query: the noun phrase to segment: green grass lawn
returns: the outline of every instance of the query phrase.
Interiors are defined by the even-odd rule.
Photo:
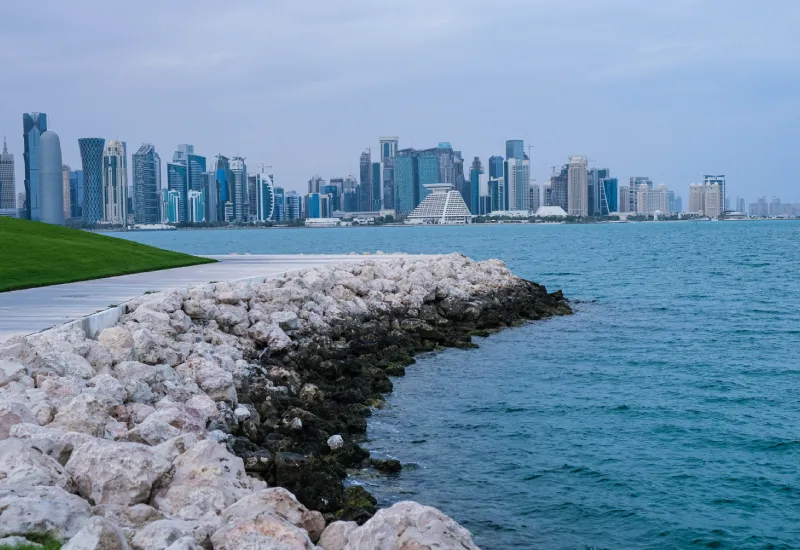
[[[125,240],[53,225],[4,217],[0,217],[0,292],[142,272],[208,263],[212,260],[160,249]]]

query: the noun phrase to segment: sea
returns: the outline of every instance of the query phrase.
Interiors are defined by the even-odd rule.
[[[660,222],[584,225],[496,225],[306,229],[202,230],[114,233],[118,237],[193,254],[257,254],[377,252],[440,253],[460,252],[476,259],[500,258],[518,275],[561,291],[571,300],[576,314],[509,329],[476,342],[480,349],[443,351],[420,356],[404,378],[397,378],[385,408],[371,416],[366,446],[376,455],[397,458],[406,466],[400,475],[384,477],[354,475],[385,505],[410,499],[439,508],[468,529],[481,549],[800,549],[800,221],[760,221],[756,222]]]

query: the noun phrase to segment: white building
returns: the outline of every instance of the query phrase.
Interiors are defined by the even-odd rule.
[[[112,224],[127,225],[127,205],[128,189],[126,151],[125,144],[118,140],[111,140],[106,146],[103,157],[103,184],[102,189],[103,211],[103,221]]]
[[[506,161],[508,166],[508,173],[506,174],[508,185],[508,204],[510,210],[528,210],[530,175],[529,161],[510,158]]]
[[[631,202],[630,195],[630,186],[619,186],[619,213],[625,213],[629,212],[630,202]]]
[[[646,184],[640,184],[637,190],[637,214],[652,215],[656,213],[667,214],[670,212],[669,203],[669,193],[666,185],[662,184],[655,188],[651,188]]]
[[[454,190],[452,185],[448,183],[441,184],[428,184],[424,187],[430,192],[425,198],[409,215],[406,220],[406,224],[429,224],[458,225],[471,223],[472,216],[460,193]]]
[[[67,165],[62,165],[62,175],[63,197],[64,205],[63,207],[65,220],[71,219],[71,205],[70,182],[71,167]]]
[[[716,184],[719,186],[720,198],[720,204],[721,212],[725,210],[726,190],[726,180],[725,175],[704,175],[704,185],[709,186]]]
[[[711,184],[690,184],[689,201],[688,209],[689,213],[698,214],[713,218],[719,217],[724,212],[722,201],[722,187],[717,183]]]
[[[542,206],[537,209],[535,216],[538,217],[566,217],[568,214],[559,206]]]
[[[574,216],[588,216],[588,181],[587,158],[584,156],[577,155],[570,157],[568,172],[568,214]]]

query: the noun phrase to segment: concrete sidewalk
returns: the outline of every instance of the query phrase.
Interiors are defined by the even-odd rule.
[[[17,335],[25,335],[41,331],[57,325],[83,318],[110,307],[122,304],[147,292],[186,287],[213,282],[231,281],[261,277],[265,278],[282,275],[287,272],[316,266],[358,262],[367,259],[391,259],[391,255],[374,256],[352,255],[232,255],[228,256],[207,256],[216,259],[218,263],[186,267],[15,291],[0,293],[0,342]]]

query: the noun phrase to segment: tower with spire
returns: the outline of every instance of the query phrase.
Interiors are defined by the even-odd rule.
[[[0,155],[0,210],[11,210],[16,211],[15,188],[15,176],[14,155],[8,152],[6,137],[4,135],[3,146],[3,151]]]

